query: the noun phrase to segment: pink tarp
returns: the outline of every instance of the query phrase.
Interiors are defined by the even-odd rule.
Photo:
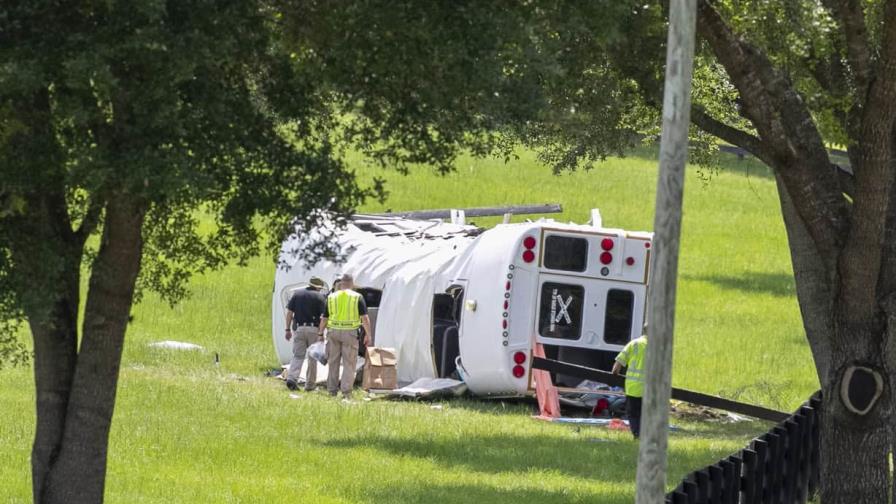
[[[536,389],[536,397],[538,402],[540,414],[534,418],[545,420],[549,420],[560,417],[560,407],[558,390],[553,384],[549,372],[544,370],[533,370],[533,377],[535,381]],[[545,358],[544,348],[540,343],[536,343],[534,353],[535,357]]]

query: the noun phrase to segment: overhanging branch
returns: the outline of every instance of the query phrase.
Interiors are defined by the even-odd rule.
[[[742,148],[768,164],[770,164],[766,154],[763,150],[762,141],[757,137],[749,133],[729,125],[712,117],[702,106],[694,105],[691,112],[692,122],[703,130],[731,144]]]
[[[712,0],[700,0],[698,9],[700,34],[709,44],[717,58],[724,67],[739,93],[745,117],[751,121],[763,143],[765,154],[764,160],[773,167],[789,190],[795,207],[830,271],[834,270],[842,239],[849,225],[849,209],[836,175],[829,168],[831,163],[822,138],[804,101],[785,74],[776,68],[765,54],[733,31],[714,6]]]

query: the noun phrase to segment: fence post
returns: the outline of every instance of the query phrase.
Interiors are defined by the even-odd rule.
[[[798,493],[797,489],[800,479],[801,465],[801,440],[802,424],[797,422],[796,418],[803,418],[799,415],[795,415],[789,420],[785,422],[788,436],[788,450],[789,456],[787,478],[785,481],[785,503],[792,504],[795,500]]]
[[[697,484],[694,480],[689,479],[683,482],[685,492],[688,497],[688,504],[697,504],[698,500],[699,490]]]
[[[799,497],[801,502],[805,502],[809,499],[810,493],[810,485],[813,475],[812,449],[814,444],[813,439],[813,435],[814,425],[816,421],[816,412],[811,406],[807,405],[800,409],[805,417],[805,423],[802,434],[802,456],[803,460],[802,469],[802,477],[799,492]]]
[[[769,443],[762,438],[754,440],[753,446],[757,456],[757,463],[755,475],[753,483],[754,503],[766,503],[771,501],[766,500],[766,485],[767,457],[769,450]]]
[[[815,410],[814,420],[812,428],[812,437],[811,460],[810,466],[811,472],[809,483],[809,492],[810,496],[815,496],[819,488],[820,478],[820,424],[823,420],[821,405],[821,397],[819,393],[810,400],[810,406]]]
[[[681,491],[676,491],[672,493],[671,500],[672,504],[689,504],[688,495]]]
[[[739,456],[735,455],[728,458],[728,460],[733,468],[731,470],[732,474],[731,481],[732,483],[729,491],[729,495],[727,502],[734,504],[741,504],[741,499],[743,487],[744,489],[742,476],[743,464],[743,450]]]
[[[752,449],[746,449],[742,451],[743,462],[743,471],[741,488],[744,496],[743,501],[744,504],[754,504],[758,502],[757,498],[755,482],[758,474],[758,455],[755,449],[755,441]]]
[[[768,492],[767,502],[771,504],[779,504],[781,500],[780,497],[780,488],[781,474],[783,467],[782,461],[783,455],[783,438],[778,432],[779,427],[775,426],[767,436],[769,447],[768,462],[766,466],[766,471],[767,478],[766,488]]]
[[[720,464],[715,464],[708,467],[710,480],[709,497],[709,503],[718,504],[721,500],[723,495],[724,483],[724,472]]]

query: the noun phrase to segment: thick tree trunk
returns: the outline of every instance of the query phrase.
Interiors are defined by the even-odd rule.
[[[831,337],[833,330],[832,290],[830,286],[830,275],[802,219],[798,214],[785,185],[780,177],[776,176],[777,187],[791,255],[792,266],[803,324],[816,366],[819,383],[824,383],[830,366],[831,352]]]
[[[823,386],[823,411],[821,429],[821,499],[824,504],[857,503],[884,504],[889,502],[891,470],[889,466],[890,448],[890,416],[892,404],[883,340],[882,329],[856,326],[841,327],[832,335],[833,351],[830,368]],[[846,370],[856,364],[881,373],[883,380],[883,393],[866,414],[860,414],[850,410],[842,392],[842,386]]]
[[[20,217],[20,222],[12,222],[10,228],[18,230],[19,237],[11,243],[16,283],[23,286],[19,295],[26,300],[25,307],[34,342],[34,371],[36,394],[36,428],[31,457],[33,500],[40,503],[47,476],[58,455],[63,436],[67,408],[76,365],[79,290],[82,243],[71,230],[62,189],[49,187],[39,195],[33,194],[26,198],[29,211],[28,217]]]
[[[64,432],[66,415],[76,362],[77,338],[77,298],[72,305],[66,300],[59,300],[52,306],[51,315],[55,321],[48,324],[30,323],[34,341],[34,371],[35,375],[37,419],[35,436],[31,455],[33,496],[34,502],[41,502],[43,490],[48,474],[58,455]]]
[[[146,206],[125,194],[111,198],[107,206],[101,247],[91,275],[84,320],[82,341],[68,404],[61,446],[48,474],[41,504],[95,504],[103,501],[107,454],[108,439],[114,407],[123,343],[142,253],[142,225]]]
[[[887,362],[896,362],[888,358],[883,343],[883,323],[874,321],[861,324],[846,321],[832,285],[844,286],[839,276],[827,268],[801,217],[797,213],[786,187],[778,177],[778,188],[788,239],[802,317],[823,392],[823,404],[821,430],[821,500],[824,504],[889,503],[890,451],[889,415],[892,404],[889,387],[885,382],[884,393],[871,411],[864,415],[855,414],[845,406],[841,393],[842,379],[847,368],[856,365],[878,370],[888,383]]]

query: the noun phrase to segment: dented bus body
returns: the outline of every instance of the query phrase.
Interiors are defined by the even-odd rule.
[[[313,274],[329,281],[345,270],[352,273],[372,312],[375,345],[397,349],[399,381],[408,382],[425,377],[461,376],[473,394],[495,396],[522,396],[533,390],[531,365],[535,342],[543,345],[547,358],[609,371],[616,353],[630,340],[639,336],[645,315],[652,241],[652,233],[603,228],[599,225],[562,223],[549,220],[499,225],[486,231],[472,226],[403,219],[358,216],[337,238],[343,246],[345,260],[306,266],[295,260],[290,268],[278,268],[272,307],[273,337],[281,362],[287,362],[291,351],[283,338],[283,314],[290,292],[304,285]],[[558,386],[575,388],[580,380],[560,375],[553,377]],[[284,254],[301,244],[284,242]]]

